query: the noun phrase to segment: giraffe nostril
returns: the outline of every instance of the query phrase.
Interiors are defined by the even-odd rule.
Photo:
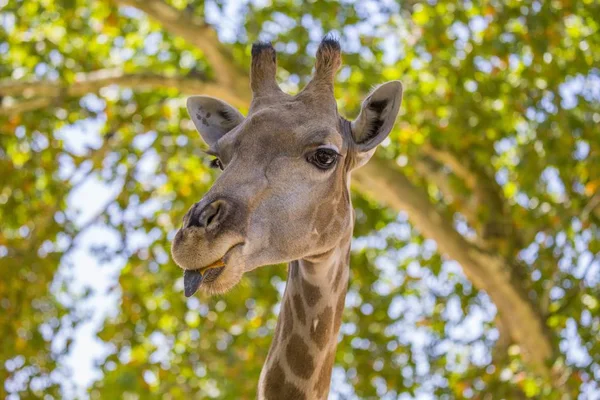
[[[216,207],[212,207],[208,210],[206,210],[201,214],[200,219],[200,224],[206,227],[210,226],[213,221],[214,221],[218,214],[220,209],[221,208],[217,205]]]
[[[202,209],[199,214],[193,213],[195,214],[190,220],[188,226],[195,226],[199,227],[208,228],[213,224],[217,223],[223,211],[223,206],[219,200],[209,204]]]

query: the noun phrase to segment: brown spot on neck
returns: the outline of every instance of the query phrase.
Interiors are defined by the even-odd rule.
[[[304,308],[304,306],[302,298],[299,294],[294,294],[293,297],[293,302],[296,315],[298,319],[301,323],[303,326],[306,322],[306,316]]]
[[[342,318],[345,305],[346,291],[348,290],[344,289],[339,295],[338,301],[337,301],[335,314],[334,321],[334,332],[338,333],[342,322]]]
[[[279,400],[283,399],[290,400],[306,400],[306,395],[298,388],[290,382],[285,379],[285,373],[277,361],[267,372],[264,390],[266,400]]]
[[[318,397],[319,398],[323,398],[328,393],[330,384],[333,365],[335,358],[335,350],[332,350],[327,356],[323,362],[319,371],[319,375],[314,388]]]
[[[303,295],[309,307],[314,307],[318,302],[322,296],[319,287],[311,284],[306,279],[302,279],[302,289]]]
[[[308,345],[305,343],[301,336],[297,334],[293,334],[288,343],[286,349],[286,358],[291,371],[297,376],[304,379],[309,379],[314,371],[315,370],[313,359],[310,353]]]
[[[325,346],[332,338],[332,326],[333,312],[331,306],[327,306],[318,316],[316,320],[312,324],[310,327],[310,334],[311,338],[317,345],[321,351]]]
[[[344,276],[344,272],[349,268],[347,264],[348,263],[341,262],[337,265],[337,269],[334,282],[333,283],[333,289],[336,293],[338,289],[338,288],[343,276]]]
[[[310,274],[315,274],[315,272],[316,272],[314,263],[309,261],[304,261],[303,266],[306,271]]]
[[[290,301],[287,297],[282,304],[281,311],[283,319],[282,335],[281,340],[288,338],[291,334],[293,330],[294,321],[293,320],[293,313],[290,305]]]

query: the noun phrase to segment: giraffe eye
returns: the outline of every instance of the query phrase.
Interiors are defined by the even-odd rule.
[[[331,149],[327,148],[320,148],[315,151],[307,160],[319,168],[324,170],[329,169],[334,166],[336,162],[338,157],[338,153]]]
[[[224,168],[222,163],[220,159],[219,158],[215,158],[210,161],[210,168],[218,169],[223,170]]]

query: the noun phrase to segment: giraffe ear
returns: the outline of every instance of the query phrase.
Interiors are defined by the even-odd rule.
[[[354,140],[356,150],[360,153],[366,153],[371,151],[387,137],[393,127],[402,101],[403,87],[401,81],[390,81],[377,87],[363,102],[359,116],[351,125],[352,136]]]
[[[196,128],[206,143],[211,146],[218,141],[221,137],[241,123],[245,117],[236,109],[224,101],[208,96],[192,96],[187,99],[187,110]]]

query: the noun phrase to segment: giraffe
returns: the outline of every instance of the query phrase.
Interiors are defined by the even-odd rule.
[[[284,93],[276,82],[276,52],[270,43],[253,44],[250,80],[253,96],[247,117],[224,101],[206,96],[192,96],[187,101],[188,114],[208,147],[207,153],[215,157],[213,161],[222,171],[207,194],[189,209],[172,243],[172,257],[184,271],[185,296],[191,296],[199,289],[209,294],[225,293],[238,283],[244,273],[265,265],[288,263],[288,278],[274,335],[258,384],[258,399],[322,399],[328,396],[331,376],[348,285],[350,248],[354,219],[349,189],[351,171],[365,164],[393,127],[402,99],[403,86],[399,81],[391,81],[377,87],[366,97],[356,120],[350,121],[339,115],[334,94],[334,77],[341,64],[341,49],[338,41],[327,35],[319,45],[313,77],[303,90],[294,96]]]

